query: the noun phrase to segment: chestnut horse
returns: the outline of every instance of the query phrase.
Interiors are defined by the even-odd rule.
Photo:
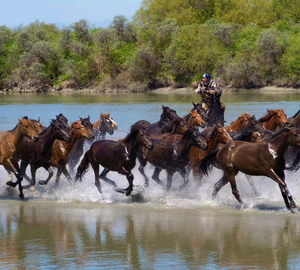
[[[30,184],[23,188],[29,188],[35,185],[36,179],[36,172],[38,168],[43,167],[49,171],[49,178],[51,178],[53,174],[52,168],[50,171],[49,170],[50,166],[49,161],[51,157],[51,151],[53,144],[56,139],[65,141],[70,143],[71,138],[65,128],[60,122],[56,120],[52,120],[48,128],[47,128],[39,135],[39,139],[36,141],[32,141],[26,138],[23,139],[21,146],[19,150],[21,153],[21,166],[20,164],[21,171],[24,177]],[[26,169],[29,164],[31,169],[31,180],[26,174]]]
[[[243,127],[244,127],[248,124],[250,116],[249,112],[248,112],[244,114],[241,113],[241,116],[237,117],[239,118],[230,123],[230,125],[225,127],[226,131],[228,132],[241,131]]]
[[[194,127],[199,127],[204,128],[206,124],[206,123],[202,117],[198,112],[197,110],[192,110],[194,111],[189,111],[189,114],[183,117],[187,122],[189,126]]]
[[[194,146],[205,150],[207,149],[207,145],[203,136],[196,128],[190,128],[181,136],[181,140],[165,141],[167,140],[157,140],[159,139],[152,140],[153,144],[153,149],[145,153],[142,148],[138,153],[138,159],[140,163],[139,172],[144,176],[145,180],[145,186],[148,186],[148,178],[144,172],[144,168],[148,162],[155,166],[155,170],[152,179],[156,181],[158,184],[163,185],[161,180],[159,178],[159,174],[163,168],[167,171],[167,181],[166,190],[169,190],[171,187],[173,174],[176,172],[180,173],[184,180],[183,184],[180,186],[180,190],[186,186],[188,182],[188,179],[186,171],[186,167],[189,161],[189,157],[188,157],[191,147]]]
[[[207,173],[207,169],[210,163],[215,159],[224,171],[224,175],[215,185],[213,196],[215,198],[220,189],[229,182],[230,182],[233,194],[241,205],[244,206],[243,202],[240,197],[239,192],[236,185],[235,176],[239,171],[249,175],[262,176],[266,176],[278,183],[280,189],[287,208],[292,211],[291,207],[296,209],[296,205],[292,197],[287,188],[284,171],[285,167],[285,161],[284,154],[289,144],[300,149],[300,133],[294,128],[285,127],[274,135],[257,143],[252,143],[240,141],[236,141],[228,143],[221,149],[211,153],[210,158],[201,164],[201,169]]]
[[[276,110],[267,110],[268,114],[267,114],[259,119],[258,121],[262,124],[263,127],[268,130],[275,131],[277,127],[282,127],[283,123],[286,123],[287,121],[286,115],[283,110],[283,108]]]
[[[102,191],[99,178],[116,187],[116,183],[105,176],[111,171],[115,171],[126,176],[129,183],[128,187],[124,189],[116,189],[117,192],[125,193],[127,197],[131,194],[133,187],[133,183],[134,177],[131,171],[134,167],[136,163],[136,155],[138,147],[142,146],[148,149],[152,149],[152,144],[145,129],[137,123],[132,126],[129,134],[123,139],[118,141],[106,140],[101,140],[94,142],[90,148],[85,154],[77,171],[75,181],[81,179],[89,164],[91,162],[95,177],[95,184],[101,195]],[[99,176],[99,165],[105,168]]]
[[[6,184],[14,187],[17,185],[19,186],[19,198],[24,199],[23,189],[21,183],[23,177],[19,168],[18,162],[20,158],[18,151],[19,146],[21,141],[23,137],[27,137],[33,140],[38,140],[38,135],[34,128],[32,121],[27,119],[18,119],[19,123],[13,130],[0,133],[0,164],[4,166],[6,170],[10,171],[10,172],[14,173],[18,180],[15,182],[8,181]]]
[[[196,147],[192,147],[191,150],[189,154],[189,165],[191,166],[193,173],[194,179],[198,184],[202,184],[201,183],[203,176],[203,175],[199,169],[201,167],[199,167],[203,159],[210,153],[217,148],[219,144],[225,144],[229,142],[233,141],[229,134],[224,127],[221,126],[221,124],[218,124],[213,127],[211,132],[205,137],[208,148],[207,150],[203,150]],[[212,128],[207,128],[210,129]]]
[[[105,139],[106,135],[106,133],[109,133],[111,136],[114,132],[115,129],[116,131],[118,126],[117,124],[110,115],[109,111],[107,114],[102,114],[101,112],[100,116],[99,120],[98,120],[91,125],[93,125],[93,129],[95,133],[95,135],[97,139]]]
[[[55,141],[51,150],[51,158],[49,162],[53,166],[58,168],[56,177],[55,184],[58,185],[62,172],[66,177],[69,182],[72,183],[72,180],[69,173],[66,168],[68,161],[69,155],[74,145],[78,139],[82,139],[84,138],[90,140],[94,140],[94,134],[81,124],[81,121],[76,121],[71,124],[70,128],[71,130],[69,134],[72,139],[70,143],[63,141],[59,140],[55,140]],[[39,185],[46,185],[50,179],[48,176],[47,180],[43,180],[39,181]]]

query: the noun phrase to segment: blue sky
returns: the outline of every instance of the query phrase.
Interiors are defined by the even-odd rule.
[[[94,22],[111,21],[115,15],[124,15],[130,20],[135,13],[139,8],[141,6],[142,0],[0,0],[0,25],[5,25],[9,27],[15,27],[21,24],[26,25],[36,20],[47,23],[61,23],[67,25],[78,21],[81,19],[86,19],[92,23]]]

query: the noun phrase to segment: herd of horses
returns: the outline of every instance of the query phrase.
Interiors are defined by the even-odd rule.
[[[224,127],[224,112],[215,111],[221,106],[213,104],[208,113],[203,110],[201,104],[193,104],[193,108],[183,117],[178,116],[175,110],[163,105],[159,122],[151,123],[145,120],[140,120],[132,125],[128,134],[125,138],[118,140],[109,140],[105,138],[107,132],[111,136],[118,127],[115,121],[111,118],[109,113],[100,115],[100,119],[95,123],[91,123],[89,116],[73,122],[69,125],[66,117],[61,114],[51,121],[49,126],[45,127],[40,124],[40,119],[36,120],[25,118],[19,119],[15,129],[0,133],[0,164],[4,166],[11,178],[6,184],[13,187],[19,186],[19,198],[24,199],[23,189],[36,186],[36,170],[41,167],[45,168],[49,174],[47,179],[38,181],[39,185],[46,185],[53,176],[53,167],[57,168],[55,184],[59,182],[62,173],[70,183],[82,180],[83,176],[88,170],[90,164],[93,170],[97,189],[102,194],[100,179],[111,185],[116,191],[128,195],[132,193],[134,176],[131,172],[139,160],[139,171],[145,179],[145,187],[149,186],[149,179],[143,170],[148,162],[154,166],[152,179],[168,192],[172,186],[172,180],[174,173],[179,172],[182,177],[182,183],[178,189],[182,190],[188,183],[188,176],[191,172],[196,183],[201,186],[203,177],[214,167],[223,170],[223,176],[215,185],[213,194],[214,198],[223,186],[230,183],[233,194],[240,204],[244,205],[236,185],[235,176],[239,171],[244,172],[256,195],[257,191],[250,176],[267,176],[278,184],[287,208],[292,211],[296,205],[286,185],[284,170],[298,170],[300,166],[300,133],[298,129],[300,124],[300,110],[292,117],[288,118],[282,109],[267,110],[266,114],[259,119],[247,113],[242,114],[229,125]],[[116,183],[106,176],[110,171],[114,171],[127,177],[128,187],[124,189],[118,188]],[[167,182],[162,181],[159,176],[162,169],[167,171]],[[92,142],[88,150],[84,154],[84,143],[86,139]],[[26,173],[26,168],[30,165],[31,178]],[[22,185],[23,178],[28,181],[28,185]],[[18,179],[13,183],[12,174]],[[76,175],[74,180],[70,175]],[[100,165],[103,169],[100,173]]]

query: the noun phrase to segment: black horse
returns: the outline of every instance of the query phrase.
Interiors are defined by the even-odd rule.
[[[129,183],[129,186],[125,189],[117,189],[115,190],[121,193],[125,193],[127,197],[131,194],[133,187],[133,181],[134,177],[131,171],[134,167],[136,163],[136,155],[138,147],[141,146],[151,149],[152,148],[152,144],[145,129],[140,124],[134,124],[131,128],[130,133],[123,139],[118,141],[106,140],[101,140],[94,142],[90,148],[85,154],[78,168],[75,181],[81,179],[89,164],[91,162],[95,177],[95,184],[99,192],[102,193],[101,186],[99,178],[116,187],[116,183],[106,177],[107,173],[111,171],[115,171],[126,176]],[[99,176],[99,165],[105,168]]]

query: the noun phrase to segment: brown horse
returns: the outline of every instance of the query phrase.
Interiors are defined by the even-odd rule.
[[[229,132],[241,131],[243,127],[244,127],[248,124],[250,116],[249,112],[248,112],[244,114],[241,113],[241,116],[230,124],[230,125],[225,127],[226,131]]]
[[[288,146],[291,145],[300,148],[300,133],[294,128],[288,128],[286,127],[272,136],[257,143],[253,143],[238,141],[230,142],[220,149],[215,151],[206,162],[202,162],[201,167],[207,174],[207,169],[210,163],[215,159],[224,171],[224,176],[215,185],[213,194],[213,198],[217,196],[218,191],[225,185],[230,182],[233,194],[241,205],[244,205],[241,199],[236,185],[235,176],[239,171],[249,175],[262,176],[266,176],[278,183],[280,189],[287,208],[290,210],[297,206],[287,188],[285,181],[285,173],[284,175],[285,163],[284,154]]]
[[[51,165],[58,168],[56,178],[55,184],[58,185],[61,174],[63,173],[66,177],[69,182],[72,183],[72,180],[69,173],[66,168],[68,161],[69,155],[74,145],[78,139],[82,139],[84,138],[90,140],[94,140],[94,134],[81,124],[81,121],[76,121],[71,124],[70,129],[71,127],[70,135],[72,139],[70,143],[63,141],[59,140],[55,140],[55,141],[51,150],[52,155],[50,161],[49,161]],[[39,185],[46,185],[50,179],[49,180],[49,176],[48,179],[43,181],[43,180],[39,181]]]
[[[268,114],[267,114],[259,119],[258,121],[261,123],[264,128],[268,130],[275,131],[277,127],[282,127],[283,123],[286,123],[287,121],[286,115],[283,110],[283,108],[276,110],[267,110]]]
[[[91,162],[95,177],[95,184],[101,195],[102,191],[99,178],[116,187],[115,182],[107,178],[106,176],[109,171],[115,171],[126,176],[130,186],[123,190],[119,189],[115,190],[124,193],[128,196],[131,194],[133,187],[133,181],[134,177],[131,171],[134,167],[136,162],[136,155],[138,147],[141,146],[151,150],[152,144],[145,129],[140,124],[134,124],[131,128],[130,133],[123,139],[118,141],[106,140],[95,141],[90,148],[85,154],[77,171],[76,180],[81,179],[89,164]],[[99,176],[99,165],[105,168]]]
[[[144,176],[145,182],[145,186],[148,186],[148,178],[144,172],[144,168],[148,162],[155,166],[155,170],[152,179],[156,181],[158,184],[163,185],[161,180],[159,178],[159,174],[163,168],[167,171],[167,183],[166,190],[169,190],[171,187],[173,174],[178,171],[182,176],[184,180],[183,184],[180,186],[180,190],[186,186],[188,182],[188,179],[186,171],[186,167],[189,161],[188,155],[192,146],[193,146],[206,150],[207,146],[204,138],[198,130],[194,128],[190,128],[181,136],[181,140],[175,140],[169,141],[156,139],[152,140],[153,144],[153,149],[145,153],[142,148],[138,153],[138,159],[140,163],[139,172]]]
[[[206,156],[217,148],[219,144],[225,144],[229,142],[234,141],[232,139],[224,127],[220,124],[217,125],[212,128],[206,128],[209,129],[214,129],[205,137],[208,148],[207,150],[203,150],[196,147],[192,147],[190,152],[189,155],[189,165],[191,166],[193,173],[194,179],[199,185],[202,180],[203,176],[203,175],[201,171],[199,170],[201,162]],[[203,133],[206,134],[205,130]]]
[[[19,196],[22,200],[24,198],[23,189],[21,183],[23,177],[20,171],[19,167],[18,162],[20,158],[18,151],[19,145],[23,137],[27,137],[33,140],[38,140],[38,135],[34,128],[32,121],[27,119],[18,119],[19,123],[13,130],[0,133],[0,164],[4,166],[6,170],[14,173],[17,178],[17,181],[13,183],[14,182],[9,181],[5,184],[15,187],[17,184],[19,187],[19,192],[20,192]]]
[[[112,117],[110,117],[110,113],[109,112],[106,114],[100,114],[100,119],[97,121],[93,123],[93,129],[97,138],[100,139],[105,139],[106,135],[106,133],[109,133],[111,136],[114,132],[114,129],[115,131],[118,127],[117,123],[114,121]],[[104,123],[102,122],[107,122],[107,125],[105,126],[109,126],[112,128],[106,129],[102,127],[104,127]]]
[[[36,179],[36,172],[38,168],[43,167],[49,171],[49,178],[51,178],[53,174],[52,168],[50,171],[50,165],[49,161],[51,157],[51,151],[53,144],[56,139],[65,141],[70,143],[71,138],[65,128],[60,122],[56,120],[52,120],[48,128],[47,128],[39,135],[39,139],[36,141],[32,141],[24,137],[19,150],[21,153],[21,164],[20,166],[22,174],[29,183],[29,185],[23,188],[29,188],[35,185]],[[26,167],[30,164],[31,176],[31,180],[26,174]]]
[[[199,114],[197,110],[192,110],[194,111],[189,111],[189,114],[182,119],[184,119],[186,120],[189,126],[194,127],[199,127],[204,128],[206,124],[206,123],[202,117],[201,114]]]

